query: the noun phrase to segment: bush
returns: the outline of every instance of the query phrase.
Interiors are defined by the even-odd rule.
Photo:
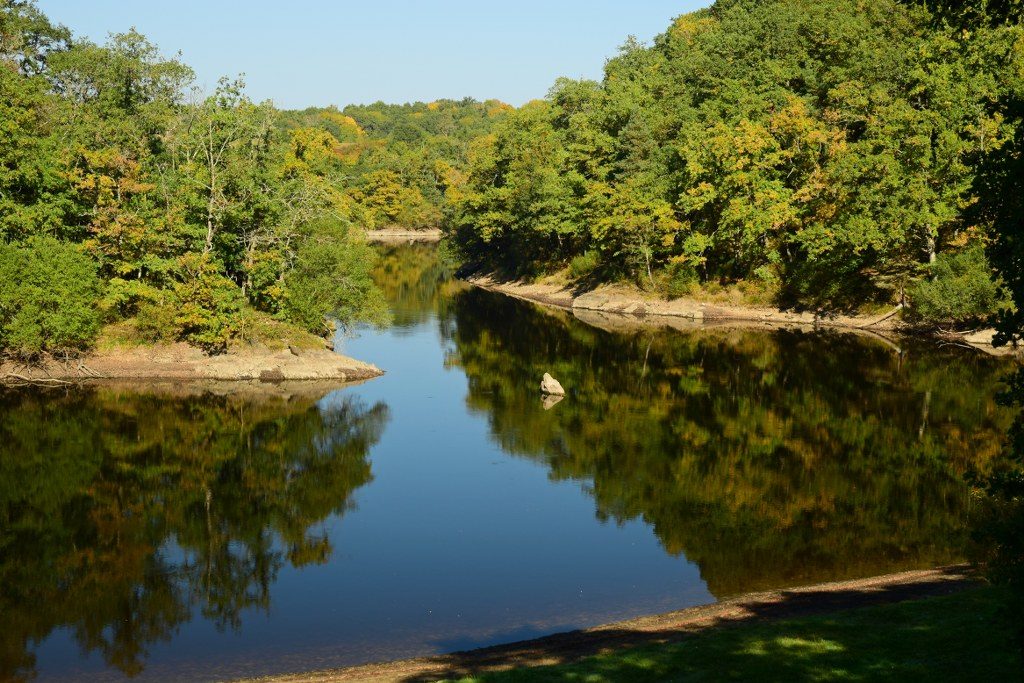
[[[683,263],[671,263],[663,272],[662,276],[661,288],[667,298],[672,299],[678,298],[691,293],[694,284],[699,281],[698,273],[691,265]]]
[[[239,333],[247,307],[240,290],[234,282],[220,274],[216,266],[206,255],[188,254],[180,259],[182,279],[157,300],[140,305],[137,321],[138,330],[151,341],[185,341],[212,353],[224,350]]]
[[[599,252],[595,250],[588,250],[572,259],[569,265],[569,273],[572,278],[577,279],[582,279],[591,275],[601,265],[601,261]]]
[[[72,245],[47,237],[34,237],[17,244],[0,244],[0,347],[4,352],[23,358],[33,358],[45,353],[72,353],[87,349],[98,335],[100,324],[98,305],[102,290],[95,262]]]
[[[926,321],[936,323],[962,323],[986,318],[996,312],[1002,302],[999,284],[993,279],[992,271],[981,245],[977,243],[956,254],[941,254],[931,267],[932,279],[919,281],[911,288],[909,293],[917,316]]]

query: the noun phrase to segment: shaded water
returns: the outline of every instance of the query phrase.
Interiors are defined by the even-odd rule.
[[[961,559],[971,501],[962,476],[992,465],[1009,418],[992,401],[1004,365],[980,354],[923,343],[894,346],[846,334],[725,330],[602,330],[556,312],[451,282],[430,246],[386,247],[378,273],[395,308],[395,326],[340,341],[346,353],[381,365],[389,374],[365,384],[329,392],[288,387],[264,396],[172,390],[8,391],[0,394],[0,677],[52,679],[209,679],[299,670],[461,649],[697,604],[750,590],[932,566]],[[544,370],[561,380],[570,394],[558,404],[544,405],[535,389]]]

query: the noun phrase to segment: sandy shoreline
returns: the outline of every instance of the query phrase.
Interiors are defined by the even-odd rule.
[[[692,330],[714,326],[811,329],[825,327],[876,337],[889,344],[898,345],[898,336],[916,333],[914,328],[900,321],[896,309],[876,316],[817,315],[812,312],[787,311],[769,307],[742,306],[703,302],[682,298],[668,301],[622,287],[604,286],[585,292],[578,292],[564,285],[499,279],[490,274],[475,274],[464,277],[468,283],[481,288],[568,311],[584,322],[604,329],[649,328],[670,327],[683,330]],[[965,334],[951,334],[937,338],[997,355],[1015,355],[1014,349],[992,347],[993,329],[984,329]]]
[[[430,681],[458,678],[491,671],[573,662],[597,654],[635,646],[676,642],[700,631],[742,623],[803,616],[953,593],[978,583],[967,566],[960,565],[929,570],[908,571],[864,579],[827,583],[803,587],[754,593],[711,604],[508,644],[449,654],[391,662],[312,672],[247,679],[267,683],[323,683],[341,681]]]
[[[200,350],[183,343],[175,343],[98,352],[79,358],[66,361],[51,359],[41,363],[28,365],[9,360],[0,362],[0,384],[13,384],[29,382],[52,383],[110,380],[240,381],[273,382],[324,380],[339,382],[359,381],[379,376],[384,373],[375,366],[323,349],[307,349],[287,348],[280,350],[257,347],[246,347],[210,357]]]

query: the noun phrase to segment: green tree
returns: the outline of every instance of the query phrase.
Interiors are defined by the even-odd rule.
[[[380,295],[366,277],[372,256],[347,227],[362,222],[369,212],[352,198],[358,189],[348,175],[366,135],[355,120],[334,110],[326,112],[322,122],[346,141],[317,126],[282,131],[278,113],[269,102],[255,104],[246,95],[242,81],[222,80],[213,95],[190,102],[194,73],[176,57],[167,58],[138,31],[112,35],[105,45],[71,39],[66,29],[52,26],[32,2],[5,1],[0,18],[0,243],[19,243],[39,235],[53,236],[70,252],[90,254],[97,262],[104,295],[101,306],[104,321],[131,320],[151,339],[188,341],[216,353],[239,341],[252,319],[265,314],[327,334],[326,316],[336,316],[345,324],[364,319],[382,320]],[[87,345],[85,337],[56,342],[48,331],[35,339],[5,335],[4,349],[34,354]],[[412,214],[419,223],[436,222],[440,217],[415,185],[401,187],[400,220]],[[330,268],[338,292],[326,296],[327,283],[305,267],[311,260]],[[24,247],[52,252],[54,244],[29,241]],[[91,320],[97,314],[94,300],[80,312]],[[26,316],[33,302],[13,301]],[[10,291],[11,298],[30,294],[24,288]],[[82,286],[92,294],[93,279],[85,279]]]
[[[384,326],[389,320],[387,305],[380,291],[374,284],[370,274],[376,256],[370,247],[352,237],[346,228],[338,226],[323,226],[304,240],[296,255],[294,266],[286,278],[284,305],[288,318],[308,331],[323,334],[333,331],[335,320],[347,325],[356,322],[366,322]]]
[[[0,348],[21,358],[32,358],[44,353],[72,353],[87,349],[98,333],[100,317],[98,304],[102,289],[95,263],[75,247],[48,237],[33,237],[22,243],[0,245],[0,330]]]
[[[941,254],[980,253],[989,223],[971,214],[980,164],[1013,136],[1012,122],[993,103],[1005,97],[1019,25],[997,22],[969,32],[949,26],[935,7],[892,0],[876,3],[722,0],[701,11],[679,17],[649,48],[630,40],[606,66],[602,83],[559,80],[545,102],[530,104],[511,114],[475,147],[448,229],[471,261],[521,272],[553,272],[585,252],[601,256],[596,272],[606,279],[624,277],[651,285],[676,272],[686,272],[707,283],[760,282],[785,306],[842,309],[872,303],[911,304],[907,291],[929,274]],[[992,298],[980,315],[995,312]],[[961,290],[950,295],[963,299],[974,295]]]

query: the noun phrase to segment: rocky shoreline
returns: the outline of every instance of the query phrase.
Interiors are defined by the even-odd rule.
[[[770,307],[743,306],[700,301],[684,298],[665,300],[623,287],[607,286],[580,292],[565,285],[551,282],[529,283],[518,280],[504,280],[489,274],[471,274],[463,277],[468,283],[481,288],[568,311],[584,322],[601,328],[669,327],[690,330],[713,326],[761,327],[768,328],[831,328],[878,337],[892,344],[898,336],[916,333],[916,329],[900,320],[897,309],[875,316],[841,315],[822,315],[811,312],[788,311]],[[1014,349],[992,347],[993,329],[985,329],[963,334],[954,333],[938,336],[948,342],[971,347],[994,355],[1017,355]]]
[[[0,384],[37,383],[62,383],[113,379],[120,380],[233,381],[268,382],[327,380],[338,382],[366,380],[384,374],[378,367],[323,349],[302,349],[291,347],[279,350],[262,347],[247,347],[212,356],[184,343],[135,347],[99,352],[71,360],[48,359],[38,363],[26,364],[9,360],[0,362]]]

